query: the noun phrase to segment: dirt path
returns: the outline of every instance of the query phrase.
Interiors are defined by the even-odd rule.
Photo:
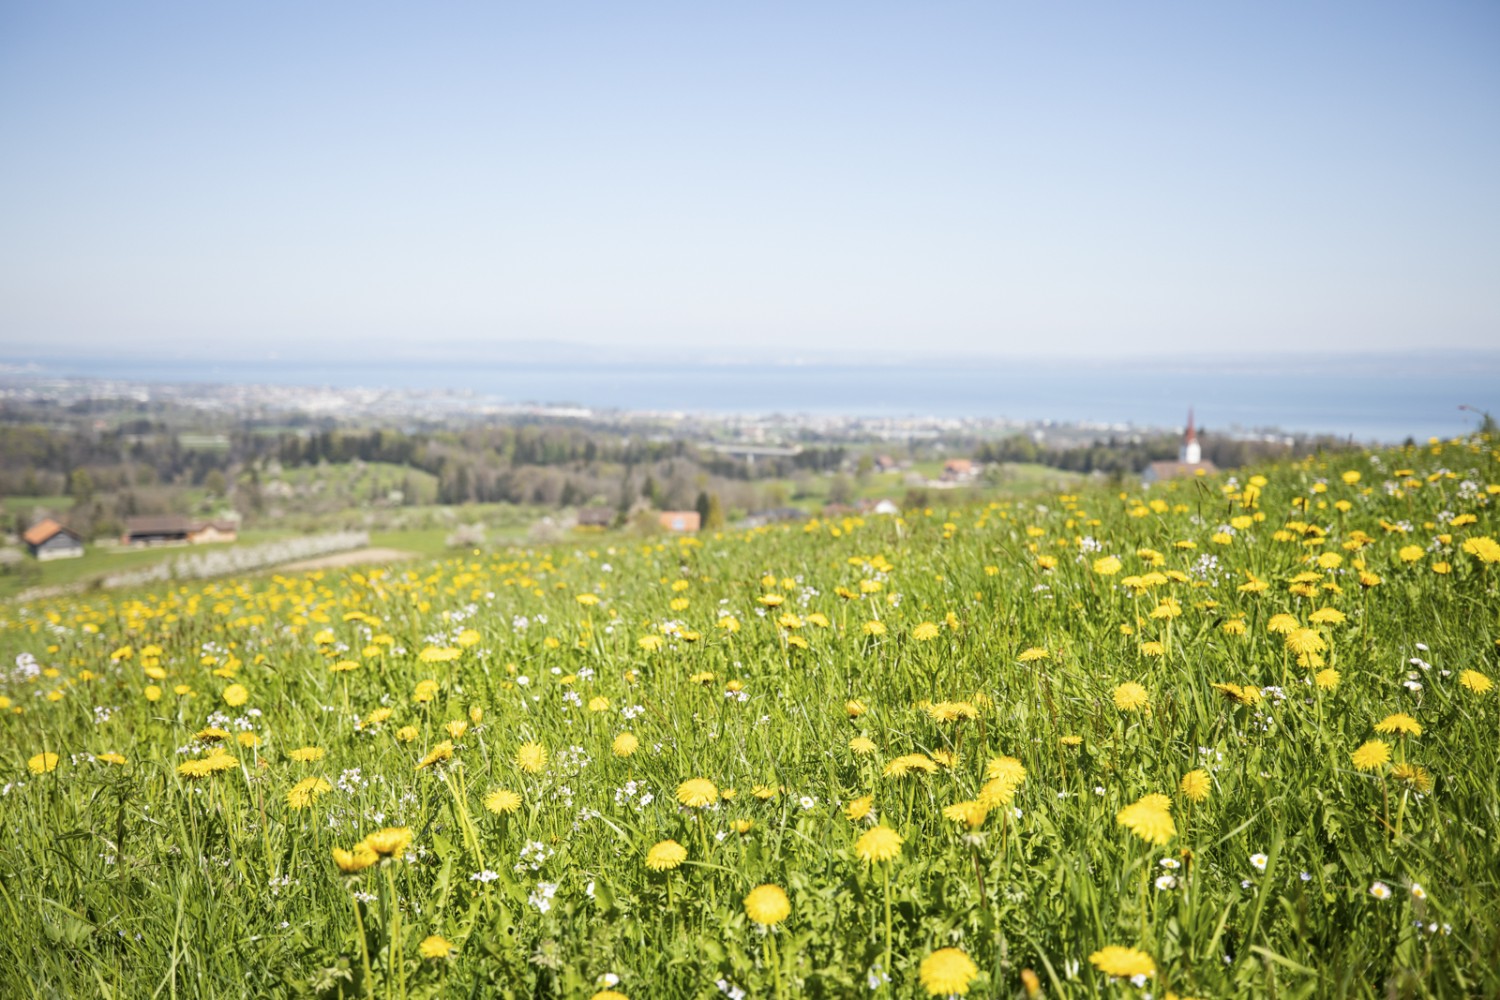
[[[332,569],[368,563],[385,562],[395,562],[417,557],[417,553],[381,547],[368,547],[315,558],[279,564],[268,568],[268,571],[279,573],[312,571],[322,569]]]

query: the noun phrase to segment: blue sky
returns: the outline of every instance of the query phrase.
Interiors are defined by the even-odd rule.
[[[1500,6],[1492,3],[652,4],[142,3],[4,4],[0,20],[0,356],[329,357],[503,357],[515,342],[598,345],[616,350],[834,356],[1395,350],[1500,347]]]

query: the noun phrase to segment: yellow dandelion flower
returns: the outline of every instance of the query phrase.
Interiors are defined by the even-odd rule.
[[[1285,645],[1289,652],[1300,657],[1314,655],[1322,652],[1327,649],[1326,643],[1316,630],[1308,628],[1299,628],[1285,635],[1284,639]]]
[[[623,732],[614,738],[611,749],[614,756],[622,758],[630,757],[639,747],[639,739],[630,732]]]
[[[495,815],[506,815],[516,811],[521,806],[521,798],[516,792],[505,789],[493,789],[483,799],[484,808]]]
[[[379,856],[372,850],[362,845],[357,845],[352,851],[344,850],[336,847],[332,849],[332,857],[340,871],[345,874],[353,874],[370,867],[379,862]]]
[[[1391,773],[1392,777],[1406,785],[1413,790],[1424,794],[1431,791],[1432,781],[1429,773],[1423,767],[1407,762],[1395,764]]]
[[[868,755],[876,752],[876,745],[872,740],[865,736],[857,736],[850,740],[849,745],[850,750],[857,755]]]
[[[932,774],[938,772],[939,766],[924,754],[916,753],[899,756],[890,761],[883,770],[883,777],[902,777],[912,773],[921,773]]]
[[[1251,706],[1259,704],[1262,699],[1260,690],[1250,685],[1243,686],[1230,683],[1215,683],[1211,686],[1230,700],[1240,705]]]
[[[239,707],[245,705],[249,698],[249,693],[247,688],[240,684],[233,684],[224,689],[221,696],[224,702],[231,707]]]
[[[886,862],[900,855],[903,839],[896,831],[882,825],[871,828],[858,839],[855,845],[855,852],[862,859],[868,862]]]
[[[744,908],[748,917],[757,924],[764,926],[773,926],[785,920],[790,915],[790,902],[784,890],[775,884],[763,884],[751,890],[744,899]]]
[[[432,935],[425,938],[419,945],[419,952],[422,958],[432,960],[451,958],[456,952],[455,946],[445,938],[436,935]]]
[[[867,795],[854,799],[846,806],[844,813],[847,819],[853,822],[861,821],[872,813],[873,807],[873,796]]]
[[[549,757],[547,749],[542,744],[535,742],[525,742],[517,750],[513,759],[516,766],[527,773],[540,774],[545,770]]]
[[[986,809],[992,809],[1007,805],[1013,801],[1017,788],[1017,784],[1003,778],[995,778],[987,781],[981,788],[977,801]]]
[[[1176,834],[1175,825],[1169,811],[1170,801],[1163,805],[1164,796],[1149,795],[1117,812],[1117,822],[1125,826],[1139,838],[1157,846],[1165,844]]]
[[[1025,780],[1026,770],[1023,764],[1016,758],[1009,756],[1001,756],[988,761],[986,765],[986,778],[992,780],[1000,780],[1012,785],[1019,785]]]
[[[27,764],[28,769],[31,773],[40,775],[53,771],[58,765],[60,758],[58,754],[51,752],[41,752],[28,759]]]
[[[412,830],[407,827],[387,827],[368,835],[361,841],[361,845],[383,858],[395,857],[405,853],[413,838]]]
[[[1318,688],[1325,690],[1332,690],[1336,688],[1340,680],[1341,674],[1335,669],[1329,667],[1318,672],[1315,676],[1315,682]]]
[[[1090,962],[1105,975],[1113,977],[1126,978],[1137,976],[1153,976],[1156,970],[1154,961],[1149,954],[1135,948],[1111,945],[1094,952],[1090,956]]]
[[[1364,743],[1351,754],[1351,761],[1358,770],[1365,771],[1371,771],[1379,768],[1390,760],[1390,748],[1388,744],[1378,739],[1372,739]]]
[[[324,779],[319,777],[309,777],[299,781],[286,793],[286,802],[289,807],[295,810],[307,808],[313,804],[318,797],[331,791],[333,786]]]
[[[719,791],[713,782],[704,778],[692,778],[681,783],[677,788],[676,795],[678,802],[685,806],[692,808],[701,808],[710,806],[719,800]]]
[[[924,621],[916,626],[912,633],[912,637],[917,641],[928,641],[936,638],[940,633],[939,626],[930,621]]]
[[[1111,576],[1119,573],[1123,567],[1119,558],[1112,555],[1095,560],[1092,564],[1092,569],[1097,575]]]
[[[438,763],[452,759],[454,752],[454,744],[450,741],[443,741],[433,747],[431,751],[420,760],[416,766],[416,770],[421,770]]]
[[[668,839],[657,843],[648,851],[645,861],[645,865],[649,870],[657,872],[668,871],[675,869],[687,859],[687,850],[675,840]]]
[[[1039,647],[1032,647],[1023,651],[1018,657],[1019,662],[1024,663],[1030,663],[1046,659],[1051,655],[1047,649]]]
[[[950,947],[937,950],[924,958],[919,967],[919,977],[921,984],[930,996],[962,996],[968,993],[972,982],[979,974],[978,968],[965,952],[960,949]]]
[[[1113,693],[1113,700],[1116,707],[1121,711],[1134,711],[1144,708],[1149,708],[1149,696],[1145,688],[1137,682],[1125,682],[1116,687]]]
[[[955,822],[962,823],[970,829],[974,829],[982,825],[986,820],[990,810],[990,806],[982,800],[961,801],[944,807],[942,811],[945,818]]]
[[[1383,718],[1375,727],[1376,731],[1382,733],[1396,733],[1401,735],[1420,736],[1422,732],[1422,727],[1413,717],[1405,713],[1395,713]]]
[[[960,701],[956,702],[945,701],[928,706],[927,713],[932,720],[943,723],[965,720],[972,720],[978,718],[978,710],[972,703]]]
[[[1205,800],[1210,793],[1212,784],[1210,776],[1206,770],[1196,769],[1186,773],[1180,781],[1179,788],[1183,795],[1193,801],[1197,802]]]
[[[1481,695],[1490,691],[1494,683],[1484,674],[1476,670],[1466,669],[1460,673],[1459,680],[1461,686],[1473,693]]]
[[[1301,627],[1300,623],[1294,616],[1284,613],[1279,613],[1271,617],[1267,623],[1267,631],[1274,634],[1288,634],[1295,631]]]

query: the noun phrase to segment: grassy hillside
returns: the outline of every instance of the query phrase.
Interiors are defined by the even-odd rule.
[[[551,549],[482,553],[374,570],[367,567],[0,608],[1,717],[0,990],[5,995],[593,996],[676,997],[1019,996],[1348,997],[1500,995],[1500,939],[1496,660],[1500,635],[1500,466],[1493,441],[1476,439],[1124,492],[1099,490],[675,539],[574,538]]]

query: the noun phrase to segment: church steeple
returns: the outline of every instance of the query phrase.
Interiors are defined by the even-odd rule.
[[[1196,465],[1202,462],[1201,448],[1196,436],[1193,410],[1190,406],[1186,430],[1179,454],[1179,461],[1185,464]]]

